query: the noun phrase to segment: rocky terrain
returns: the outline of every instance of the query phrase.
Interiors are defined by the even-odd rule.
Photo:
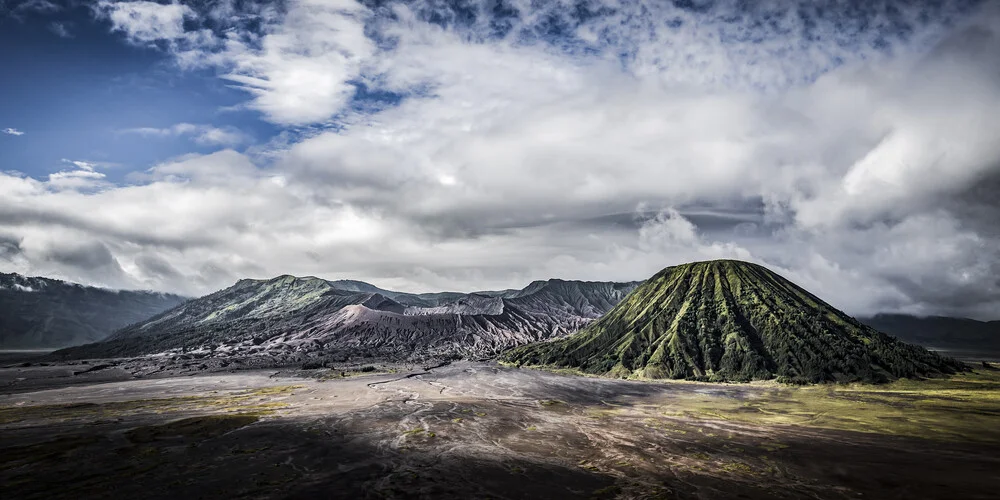
[[[491,358],[516,345],[568,335],[599,317],[630,293],[639,284],[551,280],[534,282],[523,290],[461,294],[407,294],[387,291],[359,282],[330,281],[309,277],[283,276],[268,280],[242,280],[229,288],[189,302],[147,320],[121,329],[102,342],[61,350],[52,355],[55,359],[114,358],[155,355],[160,360],[182,361],[196,359],[207,368],[231,366],[280,366],[293,364],[324,365],[355,359],[376,359],[389,362]]]
[[[774,379],[791,383],[836,382],[884,382],[898,378],[948,374],[964,368],[960,363],[874,330],[764,267],[740,261],[719,260],[668,267],[641,285],[627,298],[585,329],[567,338],[520,347],[505,354],[502,359],[518,365],[541,365],[571,368],[587,373],[617,377],[688,379],[710,381],[744,381]]]
[[[132,323],[143,320],[180,304],[188,299],[176,295],[142,291],[118,291],[85,286],[47,278],[22,276],[18,274],[0,273],[0,349],[33,349],[56,348],[102,340],[114,331]]]

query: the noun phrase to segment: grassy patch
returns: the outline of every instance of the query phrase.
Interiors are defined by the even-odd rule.
[[[363,376],[380,375],[398,373],[395,369],[384,370],[371,367],[364,367],[363,369],[357,370],[329,370],[316,377],[318,381],[324,381],[350,378]]]
[[[768,425],[794,425],[935,439],[1000,442],[1000,373],[982,371],[958,374],[947,378],[923,380],[904,380],[882,385],[827,385],[773,388],[750,394],[747,398],[706,398],[702,395],[680,395],[675,405],[664,409],[667,415],[726,420]]]
[[[732,473],[747,474],[754,474],[753,468],[746,464],[741,462],[728,462],[721,465],[720,469],[726,472]]]
[[[0,425],[41,419],[61,421],[71,419],[104,419],[139,413],[159,413],[182,410],[197,404],[200,398],[196,397],[181,397],[177,398],[150,399],[96,404],[91,403],[60,405],[41,405],[0,407]]]
[[[250,390],[238,395],[255,396],[280,395],[290,395],[295,390],[305,388],[301,385],[284,385],[280,386],[273,386]]]
[[[262,416],[273,414],[279,409],[287,407],[286,403],[262,400],[267,398],[291,395],[293,391],[304,387],[297,385],[267,387],[239,392],[223,396],[193,396],[98,403],[83,403],[51,405],[8,406],[0,408],[0,425],[29,421],[49,420],[60,421],[81,420],[98,421],[140,414],[157,414],[211,410],[219,410],[234,413]]]

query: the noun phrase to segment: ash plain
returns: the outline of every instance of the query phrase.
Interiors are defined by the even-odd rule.
[[[649,499],[880,498],[995,498],[1000,488],[1000,372],[992,364],[950,380],[910,382],[881,387],[787,387],[771,383],[725,384],[612,380],[463,360],[435,367],[379,363],[310,370],[287,369],[218,371],[184,367],[148,372],[114,359],[52,364],[32,358],[0,368],[0,472],[5,498],[415,498],[636,498]]]

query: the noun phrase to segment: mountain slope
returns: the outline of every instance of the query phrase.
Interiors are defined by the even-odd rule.
[[[146,319],[187,300],[181,296],[141,291],[117,291],[84,286],[52,279],[0,273],[0,349],[55,348],[101,340],[117,329],[134,322]]]
[[[391,360],[467,357],[476,358],[493,357],[504,350],[533,341],[568,335],[600,316],[635,288],[636,283],[579,282],[556,280],[534,283],[524,290],[467,294],[407,294],[383,290],[362,282],[283,276],[269,280],[242,280],[230,288],[191,301],[140,324],[130,325],[102,342],[58,352],[65,357],[125,357],[179,350],[201,350],[226,355],[267,357],[275,364],[289,363],[320,357],[374,357]]]
[[[665,378],[724,381],[744,381],[776,378],[791,382],[848,381],[881,382],[896,378],[955,371],[961,367],[956,362],[899,341],[862,324],[766,268],[745,262],[724,260],[688,264],[667,268],[655,275],[597,321],[569,338],[521,347],[505,354],[503,360],[519,365],[548,365],[577,368],[585,372],[620,377]]]
[[[325,280],[311,277],[301,278],[285,275],[269,280],[241,280],[231,287],[188,302],[137,325],[132,325],[112,335],[109,339],[146,335],[158,332],[190,329],[202,325],[222,324],[233,321],[294,315],[330,301],[330,295],[343,299],[343,305],[359,303],[374,295],[370,293],[355,293],[338,290]]]
[[[556,279],[542,281],[535,281],[522,290],[505,299],[505,303],[518,307],[524,310],[555,317],[574,317],[597,318],[612,308],[640,284],[640,282],[628,282],[624,283],[571,281]]]

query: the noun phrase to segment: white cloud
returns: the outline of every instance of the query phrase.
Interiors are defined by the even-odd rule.
[[[77,160],[61,159],[63,163],[71,165],[76,168],[69,170],[64,170],[50,174],[46,186],[51,190],[61,191],[66,190],[81,192],[111,187],[111,184],[105,181],[106,175],[95,170],[96,167],[111,165],[106,163],[99,163]]]
[[[4,134],[16,136],[21,136],[25,134],[24,132],[14,128],[5,128],[1,130],[0,131],[1,132],[5,133]]]
[[[193,140],[197,143],[204,145],[213,145],[234,146],[246,142],[248,139],[244,134],[234,129],[225,129],[210,127],[196,133]]]
[[[106,177],[101,173],[88,170],[76,170],[72,171],[61,171],[48,175],[48,186],[53,189],[62,190],[70,189],[77,190],[82,190],[90,188],[96,188],[105,184],[101,181]]]
[[[112,24],[113,30],[123,32],[131,41],[139,43],[145,43],[161,40],[170,40],[185,37],[184,20],[197,17],[196,12],[185,4],[175,3],[163,4],[151,1],[120,1],[100,0],[96,5],[97,11],[108,18]]]
[[[81,160],[72,160],[63,158],[61,162],[73,165],[78,168],[85,171],[92,171],[100,164]]]
[[[187,136],[197,144],[205,146],[222,146],[231,147],[249,142],[250,138],[238,129],[231,127],[220,128],[202,124],[178,123],[170,127],[162,128],[145,127],[128,129],[123,130],[122,132],[154,137]]]
[[[8,13],[13,17],[22,20],[26,13],[50,14],[62,10],[62,6],[56,4],[48,0],[26,0],[18,2],[10,2],[11,6]],[[3,12],[4,2],[0,2],[0,12]]]
[[[260,111],[277,124],[300,125],[325,121],[341,110],[355,92],[350,81],[360,76],[362,63],[374,52],[374,43],[364,34],[364,20],[369,14],[365,8],[353,0],[300,0],[289,3],[287,11],[280,24],[270,26],[262,36],[252,44],[237,38],[229,37],[224,52],[215,55],[214,61],[228,71],[222,76],[254,96],[249,106]]]
[[[62,38],[73,38],[73,34],[70,32],[68,23],[60,22],[53,22],[49,24],[49,30],[58,36]]]

